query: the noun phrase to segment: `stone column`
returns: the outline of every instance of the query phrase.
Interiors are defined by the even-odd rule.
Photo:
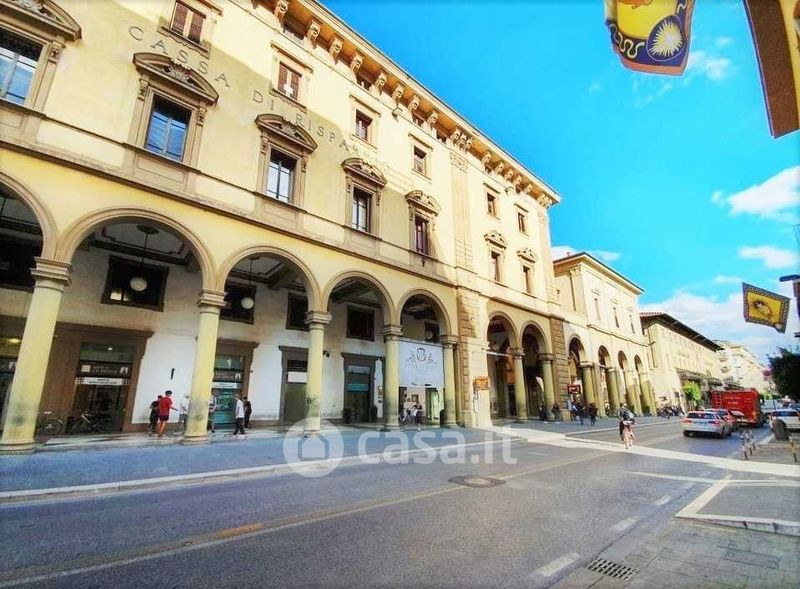
[[[639,380],[641,388],[642,399],[642,403],[650,406],[652,414],[655,415],[657,407],[656,400],[654,396],[649,376],[646,372],[639,372]]]
[[[620,406],[617,373],[617,367],[606,367],[606,381],[609,400],[609,404],[612,415],[615,415],[619,409]]]
[[[224,291],[202,289],[197,305],[199,309],[198,331],[194,367],[190,395],[189,413],[187,417],[187,425],[183,440],[184,443],[203,443],[208,441],[207,431],[208,409],[213,379],[217,342],[220,309],[225,306]]]
[[[384,426],[383,431],[393,431],[399,429],[398,416],[399,407],[398,403],[399,385],[399,348],[398,339],[402,333],[402,328],[398,325],[385,325],[382,331],[385,343],[385,357],[386,357],[384,378],[385,382],[383,409]]]
[[[584,400],[584,405],[588,406],[589,403],[594,403],[598,408],[598,413],[600,409],[598,405],[597,397],[595,394],[593,378],[593,365],[590,363],[581,363],[580,366],[582,384],[585,397]]]
[[[528,421],[527,400],[527,390],[524,375],[524,367],[523,363],[524,351],[522,348],[515,348],[511,350],[514,366],[516,417],[516,423],[524,423]]]
[[[633,375],[634,372],[631,368],[623,371],[623,380],[627,405],[636,415],[641,415],[641,409],[638,402]]]
[[[607,393],[604,394],[602,384],[606,382],[605,367],[601,365],[597,365],[595,369],[592,370],[592,378],[595,388],[595,395],[597,400],[598,414],[599,417],[606,417],[605,404],[607,401]]]
[[[31,272],[35,284],[29,307],[16,367],[8,398],[7,408],[0,446],[0,453],[17,453],[33,451],[34,446],[34,436],[52,343],[64,289],[70,282],[71,265],[67,263],[36,257],[36,266]]]
[[[542,365],[542,374],[544,386],[544,402],[548,417],[548,421],[552,421],[555,419],[552,414],[551,409],[555,401],[555,393],[553,367],[553,362],[555,358],[553,354],[545,353],[539,355],[539,360]]]
[[[307,356],[307,381],[305,395],[306,412],[305,429],[305,435],[315,435],[319,432],[321,415],[320,408],[323,386],[324,334],[325,327],[331,320],[331,314],[325,311],[308,311],[306,318],[306,322],[309,327],[309,346]]]
[[[457,415],[456,406],[456,382],[454,362],[454,348],[458,340],[456,336],[444,336],[439,339],[443,345],[444,393],[444,421],[439,425],[443,427],[454,427],[457,423],[456,419]]]

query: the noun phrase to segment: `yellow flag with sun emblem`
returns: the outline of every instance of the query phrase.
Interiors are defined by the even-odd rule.
[[[785,332],[788,315],[790,299],[786,297],[754,286],[746,283],[742,283],[743,293],[743,308],[744,318],[746,322],[754,323],[771,326],[781,333]]]
[[[694,0],[605,0],[606,16],[606,24],[610,32],[612,44],[624,65],[631,69],[643,72],[676,75],[682,74],[685,68],[689,52],[690,29]]]

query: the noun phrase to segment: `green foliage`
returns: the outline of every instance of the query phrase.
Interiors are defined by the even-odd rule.
[[[769,357],[769,362],[772,373],[772,377],[775,383],[780,396],[787,396],[796,400],[800,397],[800,363],[800,354],[796,350],[792,350],[785,348],[779,348],[779,355]]]
[[[701,391],[699,385],[696,383],[691,381],[684,384],[682,388],[684,394],[687,400],[692,403],[696,405],[701,398]]]

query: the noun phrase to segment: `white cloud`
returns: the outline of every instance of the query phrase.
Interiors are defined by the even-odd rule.
[[[579,252],[585,251],[601,261],[609,263],[621,258],[622,253],[605,250],[581,250],[568,245],[556,245],[551,248],[553,260],[563,258]]]
[[[797,223],[797,211],[800,207],[800,166],[795,166],[782,171],[763,182],[726,197],[719,191],[714,192],[711,197],[712,202],[729,206],[731,215],[750,214],[766,219],[774,220],[784,223]]]
[[[795,251],[768,246],[741,246],[738,251],[740,258],[761,260],[766,268],[770,269],[791,268],[795,269],[800,267],[800,257]]]
[[[588,92],[591,94],[598,92],[602,90],[602,84],[598,82],[594,82],[588,87]]]
[[[657,303],[641,305],[641,311],[664,311],[710,339],[729,340],[746,345],[761,361],[766,363],[766,355],[775,353],[778,347],[792,347],[796,345],[792,334],[800,329],[800,325],[794,300],[790,306],[788,323],[786,333],[781,334],[769,327],[744,322],[742,308],[742,293],[738,291],[725,297],[703,297],[684,290],[679,290],[666,300]],[[766,285],[766,288],[791,297],[791,286],[788,282]]]
[[[715,45],[718,47],[724,47],[729,45],[732,43],[733,39],[729,37],[721,36],[723,37],[718,37],[715,41]]]
[[[714,283],[719,284],[738,284],[743,282],[743,279],[737,276],[718,275],[713,278]]]
[[[684,83],[688,83],[693,78],[698,75],[703,75],[708,79],[712,81],[719,81],[728,77],[732,63],[730,59],[710,54],[706,51],[697,49],[690,52],[686,69],[686,77]]]

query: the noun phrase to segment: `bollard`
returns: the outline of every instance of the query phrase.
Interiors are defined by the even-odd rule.
[[[746,443],[746,432],[742,431],[740,434],[740,436],[742,447],[743,459],[745,460],[749,460],[748,455],[748,453]]]
[[[797,452],[796,447],[794,441],[794,437],[790,435],[790,447],[793,457],[794,462],[798,462]]]
[[[749,442],[750,456],[754,454],[756,449],[755,444],[753,440],[753,436],[752,431],[748,431]]]

